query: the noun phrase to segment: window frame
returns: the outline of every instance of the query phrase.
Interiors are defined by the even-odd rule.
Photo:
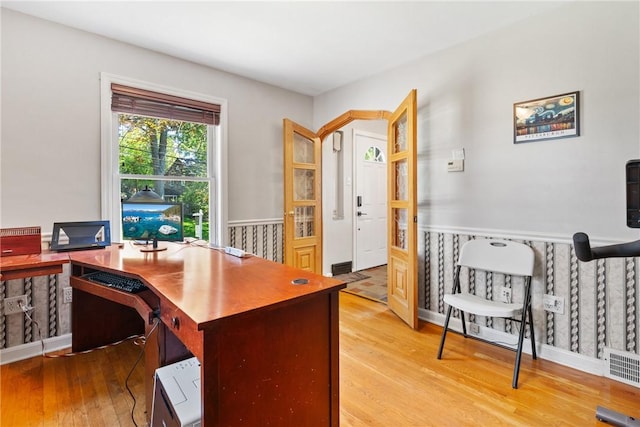
[[[115,239],[123,239],[120,220],[120,179],[132,178],[130,174],[121,174],[119,170],[118,123],[117,117],[118,113],[111,111],[111,84],[114,83],[166,94],[220,105],[220,122],[217,126],[209,125],[208,140],[208,159],[207,164],[208,178],[209,186],[209,242],[217,246],[225,246],[228,218],[227,150],[227,100],[207,95],[102,72],[100,76],[101,84],[101,218],[111,222],[111,232]],[[166,176],[165,181],[178,180],[180,177]],[[212,131],[216,133],[215,138],[212,137]]]

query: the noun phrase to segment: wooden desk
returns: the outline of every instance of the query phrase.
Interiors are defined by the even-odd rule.
[[[146,352],[147,410],[151,417],[152,381],[155,368],[193,353],[201,363],[201,380],[203,411],[203,426],[273,425],[294,426],[337,426],[339,421],[338,312],[338,290],[346,286],[339,281],[299,270],[256,257],[238,258],[210,249],[169,243],[167,251],[143,254],[137,247],[126,244],[124,248],[69,253],[72,269],[71,284],[74,288],[72,337],[74,352],[98,344],[95,340],[112,339],[124,328],[123,336],[135,330],[149,332],[152,328],[154,310],[158,312],[162,322],[153,343],[147,343]],[[149,291],[131,295],[89,282],[80,276],[96,270],[102,270],[140,278],[150,287]],[[305,277],[309,284],[295,285],[292,280]]]
[[[26,277],[41,276],[62,273],[62,265],[69,262],[69,255],[61,253],[45,251],[41,252],[43,253],[30,255],[13,255],[0,257],[0,273],[2,280],[23,279]]]
[[[69,262],[68,254],[45,251],[39,254],[23,255],[13,255],[0,257],[0,272],[1,280],[9,280],[37,276],[44,275],[57,274],[62,272],[62,265]]]

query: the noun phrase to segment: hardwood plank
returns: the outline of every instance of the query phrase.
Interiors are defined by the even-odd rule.
[[[47,358],[37,357],[1,366],[0,377],[2,394],[0,400],[0,426],[111,426],[115,425],[132,426],[131,415],[132,401],[124,385],[126,377],[142,349],[129,340],[116,346],[77,356],[61,358]],[[135,418],[139,426],[146,426],[143,364],[139,364],[131,375],[130,386],[137,399]]]
[[[523,357],[518,391],[511,388],[514,352],[452,334],[448,337],[442,361],[435,358],[442,328],[421,321],[417,330],[412,330],[381,304],[340,291],[340,424],[344,427],[368,426],[517,425],[523,426],[554,425],[582,426],[589,425],[607,426],[594,418],[598,404],[629,415],[640,416],[640,389],[543,360],[534,361],[527,355]],[[132,426],[130,411],[133,403],[123,383],[140,351],[139,347],[128,341],[117,346],[70,358],[50,359],[38,357],[1,366],[0,426]],[[145,426],[143,366],[138,365],[129,383],[137,399],[135,418],[139,426]]]

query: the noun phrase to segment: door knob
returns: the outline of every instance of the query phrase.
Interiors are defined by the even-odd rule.
[[[360,211],[357,211],[357,216],[366,216],[367,214]]]

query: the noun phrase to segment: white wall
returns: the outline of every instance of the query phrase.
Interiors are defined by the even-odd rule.
[[[527,235],[541,235],[569,239],[575,231],[585,231],[598,240],[636,240],[638,232],[626,228],[624,166],[627,160],[640,158],[639,111],[639,2],[573,2],[552,12],[386,72],[314,98],[314,123],[317,127],[348,109],[394,109],[412,88],[418,89],[418,174],[419,222],[421,226],[474,230],[500,230]],[[581,137],[513,145],[513,103],[578,90],[581,97]],[[457,147],[466,151],[464,173],[446,173],[446,162]]]
[[[312,101],[309,97],[264,84],[8,10],[2,9],[1,45],[2,55],[2,128],[0,225],[4,227],[40,225],[44,233],[50,232],[54,221],[90,220],[100,218],[100,97],[99,72],[105,72],[222,98],[228,99],[229,221],[282,217],[282,118],[287,117],[309,127],[312,119]]]

